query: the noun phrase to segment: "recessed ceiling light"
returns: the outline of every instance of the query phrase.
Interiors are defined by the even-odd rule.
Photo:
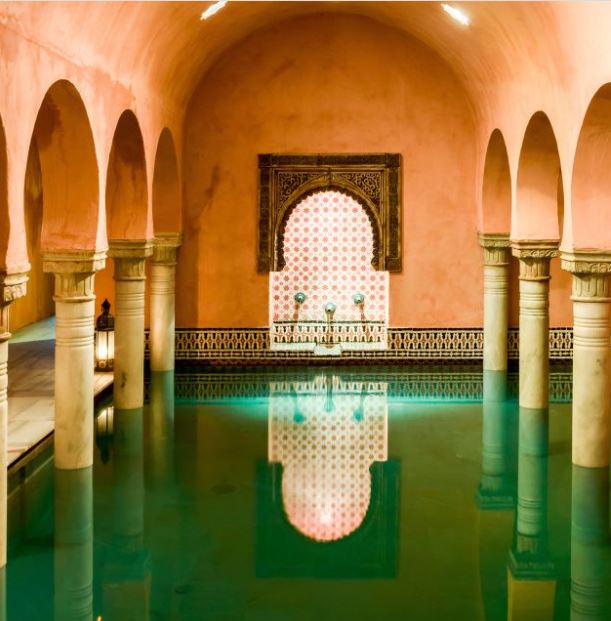
[[[200,20],[206,20],[215,14],[220,10],[227,4],[228,0],[220,0],[215,2],[208,7],[202,14]]]
[[[454,19],[463,25],[467,27],[470,23],[470,19],[460,10],[445,3],[442,3],[441,5],[444,11],[450,15]]]

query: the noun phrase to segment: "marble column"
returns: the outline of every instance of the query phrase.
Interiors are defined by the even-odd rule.
[[[55,307],[56,313],[54,405],[55,413],[55,467],[62,469],[73,469],[91,466],[93,462],[93,444],[94,418],[93,413],[94,391],[94,324],[95,310],[94,273],[103,268],[105,263],[105,251],[47,252],[43,258],[43,271],[55,274]]]
[[[25,295],[26,289],[28,265],[9,275],[5,272],[0,273],[0,568],[6,564],[7,554],[7,470],[8,464],[7,451],[8,445],[7,441],[8,431],[8,341],[10,337],[9,326],[9,306],[12,301]]]
[[[550,260],[558,254],[558,242],[551,240],[534,240],[532,241],[512,241],[513,254],[519,259],[519,288],[520,296],[519,307],[520,311],[519,326],[519,402],[521,407],[537,409],[547,408],[549,395],[549,296]]]
[[[572,299],[574,320],[573,343],[572,459],[574,464],[587,467],[603,467],[609,465],[611,396],[610,316],[609,275],[611,271],[611,254],[580,252],[562,252],[562,267],[573,275]]]
[[[151,275],[150,365],[152,371],[170,371],[174,369],[175,308],[175,277],[177,249],[182,244],[182,235],[178,233],[158,233],[154,241]]]
[[[584,468],[573,464],[572,475],[571,516],[571,621],[607,621],[611,615],[611,599],[608,593],[609,514],[609,471],[608,467],[598,468]]]
[[[510,249],[509,234],[480,234],[480,243],[483,249],[484,267],[484,361],[483,366],[484,370],[497,371],[507,370],[508,295]]]
[[[119,409],[130,409],[142,407],[144,399],[144,353],[145,291],[145,276],[146,258],[152,254],[152,242],[145,240],[110,240],[109,256],[114,259],[115,301],[115,349],[114,372],[114,406]]]

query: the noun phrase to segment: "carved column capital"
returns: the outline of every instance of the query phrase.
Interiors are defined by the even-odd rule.
[[[536,281],[549,280],[550,276],[550,260],[558,255],[558,240],[511,240],[512,254],[520,260],[520,269],[519,278],[522,280]]]
[[[183,235],[180,233],[157,233],[154,240],[152,263],[168,265],[175,265],[176,261],[177,249],[181,246],[183,239]]]
[[[25,296],[27,289],[28,273],[30,269],[29,263],[25,263],[16,267],[0,269],[0,304],[7,304],[14,300]]]
[[[576,301],[606,302],[610,301],[609,292],[609,277],[611,273],[611,252],[569,251],[563,251],[561,255],[561,265],[564,270],[573,274],[572,299]]]
[[[115,280],[145,280],[145,270],[146,258],[152,255],[153,251],[153,244],[152,240],[109,240],[109,256],[115,260],[115,265],[114,276]]]
[[[64,251],[49,251],[43,253],[43,271],[55,274],[55,291],[54,300],[61,302],[77,302],[88,301],[95,298],[93,282],[94,273],[105,267],[106,250],[66,250]]]
[[[495,234],[479,233],[479,240],[484,252],[484,265],[496,265],[500,266],[509,264],[509,255],[510,245],[509,234]]]

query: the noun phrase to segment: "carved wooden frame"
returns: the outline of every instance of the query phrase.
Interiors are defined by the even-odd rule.
[[[401,225],[401,154],[329,154],[307,155],[259,154],[259,207],[257,268],[259,272],[280,271],[284,266],[284,235],[288,219],[296,205],[305,198],[319,191],[336,190],[351,197],[363,207],[371,222],[374,241],[372,265],[376,270],[400,272],[402,268]]]

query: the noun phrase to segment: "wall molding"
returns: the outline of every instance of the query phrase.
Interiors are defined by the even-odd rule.
[[[481,361],[483,357],[483,330],[479,328],[388,328],[388,348],[384,350],[360,351],[344,351],[341,356],[322,357],[306,351],[271,351],[270,346],[270,328],[177,328],[176,333],[176,360],[214,364],[294,364],[325,363],[332,364],[357,362],[366,363],[375,362],[388,363],[412,360],[451,361]],[[573,328],[552,328],[549,335],[551,360],[572,360]],[[516,361],[519,356],[519,336],[517,328],[508,331],[508,358]],[[148,352],[148,336],[147,332],[147,356]]]

